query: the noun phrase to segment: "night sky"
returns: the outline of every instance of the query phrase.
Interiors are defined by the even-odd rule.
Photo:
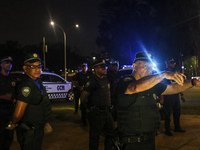
[[[17,41],[23,46],[30,44],[38,44],[42,42],[43,37],[47,38],[46,39],[46,43],[52,43],[63,42],[63,32],[59,27],[55,27],[55,33],[50,23],[51,19],[62,27],[66,32],[69,27],[79,23],[80,28],[78,29],[72,28],[68,31],[67,36],[67,45],[71,47],[78,47],[83,55],[90,55],[90,53],[99,50],[95,42],[96,38],[98,34],[98,25],[100,21],[98,17],[98,11],[97,7],[100,0],[41,0],[1,0],[0,5],[0,44],[3,44],[7,41],[12,40]]]

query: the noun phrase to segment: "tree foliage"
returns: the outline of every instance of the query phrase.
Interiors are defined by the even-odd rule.
[[[191,78],[192,76],[196,76],[197,69],[196,66],[197,65],[196,62],[197,64],[196,57],[197,56],[193,56],[189,57],[186,57],[184,63],[184,68],[185,66],[184,73],[186,74],[188,78]]]

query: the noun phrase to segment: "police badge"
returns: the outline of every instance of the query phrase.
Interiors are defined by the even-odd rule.
[[[25,98],[26,97],[30,94],[31,90],[29,87],[23,87],[22,90],[22,94]]]

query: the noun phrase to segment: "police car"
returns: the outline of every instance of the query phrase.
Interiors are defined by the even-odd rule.
[[[66,80],[57,74],[48,72],[41,72],[41,76],[40,77],[44,86],[45,86],[49,99],[66,99],[72,101],[74,97],[74,95],[71,91],[70,93],[71,86],[71,82],[66,81]],[[20,80],[23,76],[24,72],[18,71],[14,72],[9,72],[14,75]]]
[[[133,71],[133,68],[126,68],[122,69],[119,69],[119,73],[121,77],[127,75],[131,75]]]

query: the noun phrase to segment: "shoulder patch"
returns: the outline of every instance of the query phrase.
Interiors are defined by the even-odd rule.
[[[12,81],[14,82],[11,82],[12,86],[15,87],[16,83],[17,82]]]
[[[126,77],[122,80],[125,82],[133,80],[134,79],[130,77]]]
[[[22,94],[25,98],[26,97],[30,94],[31,90],[30,87],[23,87],[22,90]]]
[[[90,81],[88,81],[85,85],[85,87],[88,87],[90,85]]]

